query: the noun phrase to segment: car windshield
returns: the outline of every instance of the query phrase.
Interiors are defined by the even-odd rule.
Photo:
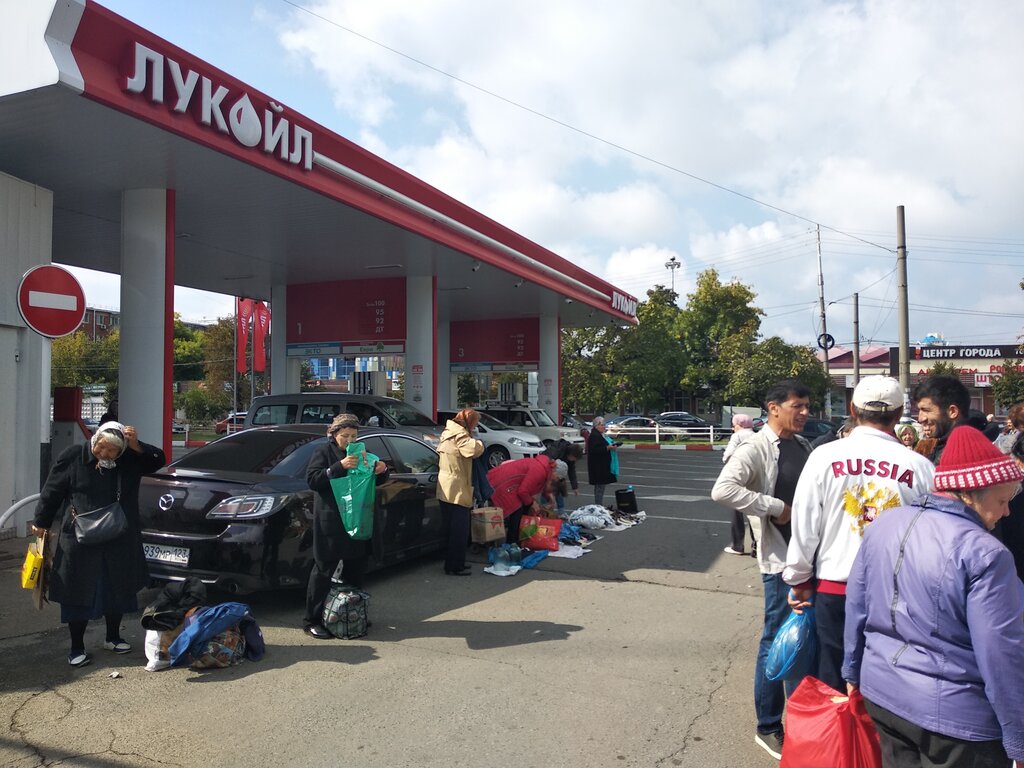
[[[542,427],[549,427],[556,426],[546,412],[540,409],[532,409],[530,412],[536,424]]]
[[[510,427],[496,418],[484,412],[478,412],[480,416],[480,423],[482,424],[488,429],[495,431],[510,430]]]
[[[405,403],[397,400],[376,401],[375,405],[383,411],[400,426],[416,426],[431,427],[437,425],[426,416]]]
[[[170,466],[176,468],[202,470],[234,471],[264,474],[293,474],[289,468],[293,461],[283,466],[285,460],[298,450],[315,440],[322,439],[322,435],[257,429],[239,432],[192,451]]]

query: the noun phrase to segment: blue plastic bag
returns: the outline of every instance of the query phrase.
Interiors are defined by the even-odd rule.
[[[783,623],[776,635],[767,657],[765,665],[765,677],[773,681],[781,679],[789,681],[798,681],[807,675],[816,673],[817,663],[817,642],[813,607],[806,607],[801,614],[792,613]]]

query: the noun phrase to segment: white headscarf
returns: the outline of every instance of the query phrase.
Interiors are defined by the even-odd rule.
[[[109,421],[100,425],[90,439],[90,446],[93,450],[101,440],[107,442],[120,448],[118,455],[115,459],[97,459],[99,466],[104,469],[112,469],[116,467],[116,459],[122,455],[127,445],[124,433],[125,429],[124,425],[115,421]]]

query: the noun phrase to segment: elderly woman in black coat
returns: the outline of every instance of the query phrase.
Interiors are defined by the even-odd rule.
[[[314,501],[313,536],[314,562],[308,581],[303,631],[317,639],[328,639],[334,636],[323,626],[324,604],[330,590],[331,579],[340,564],[344,583],[356,587],[360,586],[369,553],[370,541],[352,539],[344,527],[331,484],[331,479],[345,477],[349,469],[354,469],[360,459],[356,456],[347,456],[347,447],[358,440],[359,419],[352,413],[342,413],[334,419],[328,430],[328,439],[316,448],[307,467],[307,485],[316,492]],[[387,468],[383,461],[377,461],[374,467],[377,484],[383,482],[387,476]]]
[[[88,444],[68,447],[56,460],[42,489],[34,517],[33,532],[41,536],[57,521],[59,529],[49,580],[48,600],[61,604],[61,621],[68,625],[71,642],[68,663],[76,668],[90,663],[91,658],[85,649],[84,636],[88,621],[104,616],[106,621],[105,649],[119,654],[128,653],[132,647],[119,636],[122,614],[138,611],[137,592],[148,584],[149,576],[142,545],[138,495],[142,475],[155,471],[165,464],[165,453],[159,448],[139,441],[134,427],[108,421],[100,426]],[[75,535],[74,512],[89,512],[119,501],[127,522],[127,530],[112,540],[97,544],[80,543]]]
[[[606,435],[606,424],[603,417],[596,417],[592,423],[592,430],[588,438],[587,462],[589,483],[594,487],[595,503],[602,507],[606,486],[617,482],[617,475],[613,470],[613,452],[622,444],[614,441]]]

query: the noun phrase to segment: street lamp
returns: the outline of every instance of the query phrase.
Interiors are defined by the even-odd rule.
[[[671,289],[674,294],[674,271],[681,266],[681,262],[674,255],[665,263],[665,267],[670,270],[671,282]]]

